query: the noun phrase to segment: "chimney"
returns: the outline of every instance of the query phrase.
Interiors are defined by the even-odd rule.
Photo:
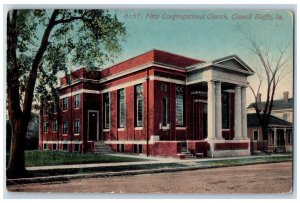
[[[288,102],[289,96],[288,97],[289,93],[290,92],[286,91],[284,92],[283,93],[283,100],[286,102]]]
[[[257,98],[257,103],[261,103],[261,93],[258,93]]]

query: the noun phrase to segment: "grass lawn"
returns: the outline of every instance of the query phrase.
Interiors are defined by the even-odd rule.
[[[204,166],[208,165],[213,167],[214,166],[230,166],[243,165],[254,164],[273,163],[285,161],[292,161],[292,156],[270,156],[256,157],[254,156],[250,158],[243,158],[237,159],[219,160],[211,160],[203,162],[196,162],[200,165],[198,166]]]
[[[106,155],[107,154],[94,154],[88,153],[84,154],[80,153],[72,153],[56,151],[25,151],[25,167],[38,166],[60,165],[75,164],[98,163],[102,163],[125,162],[147,161],[147,160],[139,158],[122,157]],[[7,163],[9,159],[8,155],[7,154]]]

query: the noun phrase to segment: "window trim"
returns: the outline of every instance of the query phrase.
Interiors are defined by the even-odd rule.
[[[161,121],[162,129],[164,129],[164,127],[168,127],[168,98],[165,96],[163,96],[162,99],[162,119]],[[166,113],[164,117],[164,99],[166,101],[165,104],[165,113]],[[165,122],[164,124],[164,119],[165,117]]]
[[[49,150],[49,146],[48,143],[44,143],[43,150]],[[46,147],[45,148],[45,146],[46,146]]]
[[[69,101],[68,97],[66,97],[62,99],[63,107],[62,109],[64,113],[65,112],[69,110],[68,109],[69,104],[68,106]],[[65,107],[65,101],[67,101],[66,106],[66,110]]]
[[[57,132],[58,130],[58,120],[56,119],[52,121],[52,132]],[[56,121],[56,124],[55,123]],[[56,126],[56,129],[55,127]]]
[[[63,136],[67,136],[68,134],[68,127],[69,129],[68,122],[67,121],[63,121],[62,124],[62,132]],[[66,127],[67,130],[65,134],[64,128],[64,124],[68,125]]]
[[[182,94],[176,94],[175,101],[176,119],[176,127],[185,127],[184,110],[184,95]],[[182,104],[182,112],[178,112],[177,109],[178,111],[177,107],[178,99],[181,99],[182,103],[181,106]],[[177,119],[178,117],[179,116],[180,116],[182,120],[182,124],[179,124]],[[178,114],[181,113],[181,115]]]
[[[58,146],[56,143],[53,143],[52,145],[52,149],[53,151],[57,151],[58,149],[57,150]],[[54,147],[55,145],[55,149]]]
[[[80,133],[80,132],[81,128],[80,130],[81,125],[79,124],[81,124],[80,119],[75,119],[74,122],[74,135],[79,135]],[[78,132],[76,132],[76,127],[77,129],[76,125],[77,121],[79,125],[78,128]]]
[[[62,151],[67,152],[69,151],[69,145],[66,143],[61,144],[64,145],[62,147]],[[66,146],[66,150],[65,151],[64,146]]]
[[[81,99],[81,94],[76,94],[75,97],[75,109],[80,109]],[[78,96],[79,100],[78,101],[76,100]],[[77,105],[78,102],[78,107]]]
[[[110,119],[111,121],[110,114],[111,108],[110,93],[108,92],[103,94],[104,106],[104,117],[103,121],[104,119],[103,131],[109,131],[110,127]],[[105,102],[107,101],[105,97],[106,95],[107,94],[108,99],[108,103]],[[106,107],[106,103],[108,106],[108,112],[105,110],[107,110]],[[108,123],[106,122],[108,121]],[[108,117],[108,120],[107,119]]]
[[[135,128],[140,129],[138,128],[143,128],[144,124],[144,98],[143,87],[143,83],[135,85],[135,115]],[[139,106],[140,102],[142,106],[141,111],[141,120],[139,120]],[[138,92],[138,88],[139,86],[142,90]]]
[[[43,126],[43,131],[44,133],[48,133],[49,131],[49,121],[44,121]]]
[[[118,90],[118,129],[126,128],[126,99],[125,94],[126,96],[125,88],[123,88]],[[123,100],[122,104],[124,105],[124,114],[123,123],[121,123],[122,118],[121,103],[121,98],[120,94],[122,90],[123,92],[123,97],[122,101]]]

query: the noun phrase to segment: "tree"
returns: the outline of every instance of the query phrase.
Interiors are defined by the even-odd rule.
[[[262,132],[264,140],[268,140],[268,134],[267,130],[269,126],[269,120],[272,110],[274,97],[278,84],[289,72],[286,66],[288,65],[291,56],[289,53],[289,42],[286,46],[276,49],[271,49],[267,43],[263,43],[256,39],[256,37],[250,33],[248,37],[249,46],[251,51],[256,57],[259,64],[255,69],[258,77],[258,86],[256,91],[253,85],[249,84],[251,90],[255,99],[253,106],[256,112],[257,118],[261,127]],[[258,98],[260,97],[259,95],[262,88],[266,88],[266,100],[263,104]]]
[[[47,99],[55,92],[55,86],[57,82],[57,74],[61,72],[69,72],[68,64],[77,65],[85,64],[91,69],[95,69],[96,66],[101,67],[105,61],[112,61],[121,51],[121,47],[120,42],[126,37],[126,31],[123,23],[119,22],[116,16],[105,10],[10,10],[7,15],[7,92],[8,114],[12,132],[10,157],[7,169],[7,176],[11,177],[25,174],[24,145],[24,141],[27,131],[33,105],[33,102],[38,101],[39,97]]]

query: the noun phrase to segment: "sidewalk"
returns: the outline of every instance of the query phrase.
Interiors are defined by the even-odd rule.
[[[223,160],[231,160],[252,159],[260,158],[273,157],[289,157],[292,155],[277,154],[273,155],[255,156],[240,157],[222,158],[218,158],[210,159],[212,158],[194,159],[180,159],[169,157],[148,157],[143,155],[137,156],[138,155],[116,154],[112,154],[112,156],[126,157],[141,158],[147,160],[145,161],[131,162],[127,162],[105,163],[100,163],[84,164],[64,165],[42,166],[31,167],[27,167],[25,168],[29,171],[42,171],[46,170],[65,169],[70,169],[91,168],[106,167],[121,166],[140,165],[157,164],[161,164],[176,163],[185,165],[190,166],[200,162],[209,162]]]
[[[6,185],[50,182],[56,182],[69,181],[73,179],[96,178],[104,177],[123,176],[144,174],[163,173],[168,173],[182,171],[205,169],[224,167],[229,167],[254,164],[274,163],[294,160],[291,154],[276,154],[274,155],[255,156],[224,158],[218,158],[192,159],[182,160],[174,158],[153,157],[139,156],[139,158],[143,158],[148,161],[130,162],[106,163],[85,164],[67,165],[41,166],[25,168],[32,174],[38,174],[36,176],[12,179],[7,179]],[[116,154],[115,156],[133,157],[137,157],[137,155]]]

